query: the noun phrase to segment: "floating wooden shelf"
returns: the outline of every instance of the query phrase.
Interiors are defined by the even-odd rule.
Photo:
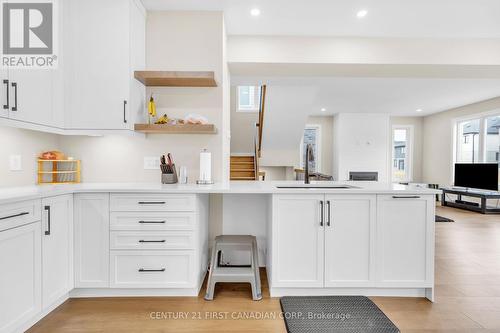
[[[216,87],[217,84],[214,78],[214,71],[208,71],[204,72],[200,71],[134,71],[134,77],[146,86],[180,87]]]
[[[178,124],[174,125],[164,124],[135,124],[134,129],[139,132],[147,133],[168,134],[214,134],[218,132],[213,124],[200,125],[202,124]]]

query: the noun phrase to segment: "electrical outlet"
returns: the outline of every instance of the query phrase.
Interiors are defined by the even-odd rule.
[[[10,155],[9,157],[9,161],[10,171],[21,171],[22,169],[22,159],[21,155]]]
[[[160,168],[160,161],[159,157],[144,157],[144,170],[159,170]]]

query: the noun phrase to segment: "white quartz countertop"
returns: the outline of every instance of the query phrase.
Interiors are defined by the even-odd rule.
[[[250,194],[304,193],[355,194],[388,194],[411,195],[437,194],[441,191],[413,185],[409,186],[389,183],[367,182],[320,182],[313,184],[321,187],[343,185],[355,186],[351,188],[277,188],[277,186],[293,186],[303,184],[303,182],[295,181],[234,181],[225,184],[221,183],[216,183],[212,185],[180,184],[164,185],[156,183],[85,183],[73,185],[48,185],[0,188],[0,203],[4,203],[75,193],[105,192],[120,193],[192,193]]]

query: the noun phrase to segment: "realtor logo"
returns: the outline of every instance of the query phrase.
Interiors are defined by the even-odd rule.
[[[54,68],[56,63],[57,57],[54,53],[55,49],[54,44],[55,39],[54,1],[51,0],[26,2],[9,0],[2,3],[2,44],[3,48],[2,57],[2,67],[47,68]]]

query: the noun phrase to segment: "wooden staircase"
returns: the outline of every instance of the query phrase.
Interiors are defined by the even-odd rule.
[[[230,180],[255,180],[255,163],[254,156],[230,156]]]
[[[234,155],[230,157],[230,180],[258,180],[261,178],[265,181],[265,172],[259,170],[259,159],[261,156],[263,127],[264,123],[264,116],[266,93],[266,85],[262,85],[261,88],[260,105],[259,110],[258,121],[255,125],[256,132],[254,136],[254,155],[240,156]]]

